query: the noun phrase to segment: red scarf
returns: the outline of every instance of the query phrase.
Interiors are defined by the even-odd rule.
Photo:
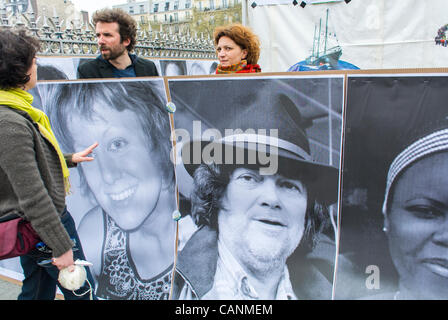
[[[242,60],[240,63],[234,64],[227,67],[223,67],[220,63],[218,66],[216,70],[216,74],[220,74],[241,73],[254,73],[261,72],[261,67],[257,64],[247,64],[247,60]]]

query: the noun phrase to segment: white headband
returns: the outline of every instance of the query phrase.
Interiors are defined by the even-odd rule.
[[[430,134],[416,141],[410,145],[397,156],[392,163],[388,172],[386,190],[382,210],[382,211],[385,216],[387,209],[387,203],[391,187],[395,179],[399,173],[413,162],[429,154],[444,150],[448,150],[448,129],[444,129]]]

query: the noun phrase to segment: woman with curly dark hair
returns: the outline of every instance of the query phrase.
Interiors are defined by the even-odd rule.
[[[89,198],[92,207],[82,215],[78,229],[88,261],[94,263],[91,269],[97,284],[96,295],[99,299],[118,300],[164,300],[168,298],[172,272],[175,226],[171,213],[175,210],[175,179],[170,156],[170,123],[164,107],[166,103],[163,82],[155,79],[143,81],[107,82],[45,83],[38,88],[50,119],[55,123],[54,130],[64,151],[70,152],[88,144],[93,139],[101,144],[95,151],[95,163],[82,164],[78,166],[80,193]],[[181,237],[186,236],[186,222],[194,228],[193,222],[189,219],[180,219]]]
[[[257,36],[251,30],[251,29],[240,24],[234,24],[216,28],[214,32],[214,42],[219,62],[219,64],[216,70],[216,74],[237,73],[252,73],[261,72],[261,67],[257,64],[260,53],[260,42]]]
[[[32,106],[33,96],[27,91],[35,87],[37,82],[37,74],[36,53],[39,48],[39,41],[23,32],[0,29],[0,200],[0,220],[5,221],[19,216],[29,221],[40,238],[46,244],[19,258],[24,272],[22,291],[18,298],[24,300],[54,299],[57,284],[64,295],[65,299],[90,299],[88,292],[95,283],[88,269],[88,280],[76,293],[66,289],[57,282],[59,270],[66,268],[70,271],[74,271],[74,259],[85,260],[74,222],[65,205],[65,196],[70,190],[68,167],[75,166],[81,162],[94,160],[89,155],[98,144],[94,144],[81,152],[70,154],[63,154],[54,135],[48,118],[44,112]]]

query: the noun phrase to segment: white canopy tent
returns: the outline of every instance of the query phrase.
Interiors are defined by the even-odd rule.
[[[304,1],[306,5],[302,8],[300,0],[294,5],[292,0],[271,1],[267,0],[245,0],[243,4],[243,15],[248,14],[243,21],[259,35],[262,45],[262,49],[259,62],[264,72],[276,72],[287,71],[292,65],[304,60],[313,53],[313,39],[317,37],[314,30],[322,18],[321,39],[327,33],[329,38],[335,36],[338,44],[342,50],[341,60],[351,63],[361,69],[447,67],[448,47],[436,44],[435,40],[439,30],[448,24],[448,0],[353,0],[348,3],[342,0],[324,1]],[[323,28],[328,8],[328,30]]]

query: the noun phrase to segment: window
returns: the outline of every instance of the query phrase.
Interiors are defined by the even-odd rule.
[[[165,11],[169,11],[169,7],[170,3],[168,2],[166,2],[165,5]]]
[[[191,4],[191,0],[186,0],[185,3],[185,9],[186,9],[190,8]]]
[[[222,0],[222,7],[224,8],[228,8],[228,0]]]
[[[174,14],[174,21],[177,22],[178,22],[178,14],[176,11]]]
[[[209,2],[209,6],[211,10],[214,10],[215,8],[214,4],[214,0],[210,0]]]
[[[158,12],[159,5],[160,4],[156,3],[154,5],[154,13]]]
[[[134,9],[131,5],[129,8],[129,13],[132,14],[134,13]]]
[[[145,5],[140,5],[140,13],[143,13],[141,14],[145,13],[144,6]]]
[[[179,1],[177,0],[174,2],[174,10],[178,10],[179,5]]]

